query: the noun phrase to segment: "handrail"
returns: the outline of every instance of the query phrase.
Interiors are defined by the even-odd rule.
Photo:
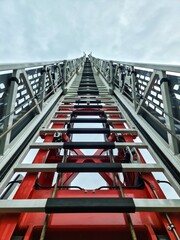
[[[147,63],[133,62],[135,63],[131,62],[127,62],[117,61],[112,61],[115,62],[122,64],[125,64],[131,66],[146,68],[157,70],[164,71],[176,72],[180,72],[180,65],[175,65],[171,64],[173,65],[167,64],[159,64]]]
[[[19,63],[14,63],[0,64],[0,71],[3,71],[15,69],[21,69],[35,67],[41,66],[48,65],[56,63],[63,62],[64,60],[59,61],[61,60],[57,61],[53,61],[45,62],[35,62]]]
[[[113,60],[107,60],[96,58],[92,56],[90,56],[96,59],[97,60],[108,62],[111,62],[124,65],[139,67],[152,69],[156,70],[165,71],[176,72],[180,72],[180,65],[168,64],[164,64],[150,63],[134,62],[119,61]]]
[[[3,71],[15,69],[21,69],[35,67],[40,66],[49,65],[57,63],[61,63],[61,62],[63,63],[65,61],[70,61],[77,60],[75,59],[71,59],[67,60],[58,60],[50,61],[34,62],[18,63],[4,63],[6,64],[0,63],[0,71]],[[78,58],[77,59],[82,59],[80,58],[82,57]]]
[[[3,155],[6,150],[7,146],[6,141],[9,142],[13,140],[19,133],[23,129],[25,125],[19,123],[24,119],[28,121],[32,120],[36,115],[37,113],[41,113],[44,107],[44,102],[49,98],[51,94],[56,93],[58,87],[61,85],[61,90],[63,91],[69,81],[78,73],[80,68],[82,67],[85,60],[85,55],[82,57],[70,60],[49,61],[39,62],[20,63],[0,64],[0,95],[1,107],[0,121],[2,133],[0,137],[0,154]],[[15,131],[12,134],[11,130]],[[31,115],[27,114],[31,113]]]
[[[113,90],[117,87],[118,94],[125,97],[128,101],[130,100],[133,111],[137,116],[145,113],[151,116],[152,120],[144,118],[145,122],[151,125],[154,124],[154,128],[159,136],[167,142],[172,152],[176,155],[180,153],[179,138],[179,107],[180,98],[179,91],[179,83],[180,65],[157,64],[145,63],[137,63],[107,60],[99,59],[89,55],[90,60],[97,71],[111,88]],[[155,126],[157,122],[161,125],[160,130]]]

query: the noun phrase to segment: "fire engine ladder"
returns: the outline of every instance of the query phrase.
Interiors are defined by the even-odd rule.
[[[77,239],[85,238],[104,238],[119,239],[119,233],[125,239],[179,239],[180,233],[180,199],[167,199],[153,173],[163,173],[167,179],[166,183],[170,184],[178,194],[180,194],[179,153],[179,130],[180,122],[177,115],[170,111],[170,101],[168,93],[169,79],[171,77],[175,87],[178,76],[167,76],[162,66],[152,72],[147,66],[141,66],[118,62],[107,61],[94,58],[90,55],[76,60],[53,63],[45,63],[39,68],[26,69],[21,66],[11,73],[6,73],[0,77],[4,80],[10,79],[9,100],[6,105],[3,121],[1,139],[1,186],[2,193],[0,203],[0,232],[4,239],[56,239],[57,234],[70,240],[76,232]],[[106,183],[105,185],[95,189],[84,189],[79,186],[74,186],[73,181],[79,173],[99,173]],[[19,117],[17,106],[21,99],[16,100],[21,85],[25,86],[25,94],[31,99],[27,109],[21,105]],[[156,108],[150,107],[153,102],[158,105],[152,98],[154,90],[158,99],[158,93],[163,103],[164,112],[160,113],[161,104]],[[27,153],[32,150],[36,152],[33,162],[23,162]],[[91,134],[95,134],[97,141],[87,141]],[[149,152],[153,156],[154,162],[148,162]],[[87,154],[89,149],[95,149],[95,154]],[[16,193],[12,199],[10,195],[15,187]],[[161,86],[152,90],[153,84]],[[74,140],[76,135],[80,136],[78,141]],[[174,103],[173,107],[177,107],[178,100]],[[104,138],[98,141],[100,135]],[[10,180],[15,172],[15,178]]]

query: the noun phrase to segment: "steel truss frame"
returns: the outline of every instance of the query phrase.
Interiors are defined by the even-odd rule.
[[[47,62],[28,63],[16,64],[0,64],[0,96],[1,117],[0,122],[1,126],[0,143],[0,177],[1,183],[0,187],[4,186],[12,175],[12,173],[6,178],[4,178],[7,173],[14,164],[21,153],[36,132],[38,126],[39,128],[54,106],[60,98],[67,87],[80,71],[83,65],[84,57],[78,58],[78,59]]]
[[[152,64],[136,63],[116,61],[109,61],[101,59],[98,59],[90,55],[90,59],[92,64],[105,82],[109,84],[118,99],[124,103],[136,119],[141,122],[141,126],[146,133],[151,137],[153,132],[153,140],[163,153],[165,151],[169,160],[179,173],[180,165],[179,161],[180,157],[180,117],[179,113],[180,101],[180,96],[179,92],[180,88],[179,76],[180,70],[180,66],[168,65]]]
[[[119,235],[124,239],[169,239],[174,240],[179,239],[180,231],[179,213],[180,199],[166,199],[152,172],[163,172],[177,192],[180,193],[177,173],[179,165],[178,160],[179,148],[177,127],[174,123],[177,119],[177,115],[172,108],[171,99],[169,87],[165,69],[170,70],[169,66],[156,65],[132,64],[96,59],[90,55],[89,59],[84,56],[76,60],[51,62],[45,63],[12,65],[14,75],[2,75],[2,79],[11,78],[10,90],[5,93],[14,92],[8,102],[3,97],[4,103],[9,103],[7,110],[9,114],[4,114],[3,119],[10,118],[8,123],[3,125],[4,129],[1,135],[10,145],[4,144],[0,165],[2,170],[7,163],[10,168],[3,173],[0,187],[1,191],[8,183],[14,172],[27,172],[25,176],[12,199],[0,200],[0,234],[3,239],[23,238],[28,239],[56,239],[58,235],[67,240],[84,238],[88,239],[119,239]],[[145,109],[149,106],[146,99],[154,90],[154,84],[159,84],[164,107],[163,111],[167,125],[158,132],[147,120],[144,116]],[[98,172],[107,184],[96,189],[84,189],[78,186],[71,186],[72,182],[80,172]],[[104,134],[104,142],[99,142],[73,141],[73,134]],[[31,102],[22,114],[16,114],[17,108],[21,108],[22,103],[19,98],[18,86],[23,84]],[[146,70],[138,69],[149,67],[156,69],[149,76],[147,86],[143,90],[137,85],[141,74],[146,75]],[[39,150],[31,164],[22,163],[27,152],[34,147]],[[147,164],[139,149],[148,149],[156,160],[156,164]],[[167,168],[158,151],[157,147],[162,151],[169,147],[166,154],[176,171]],[[75,127],[74,123],[101,123],[103,128]],[[84,154],[81,149],[97,149],[93,155]],[[149,110],[150,114],[158,121],[162,115],[155,115]],[[38,136],[43,139],[43,143],[35,142]],[[1,70],[8,70],[9,66],[1,65]],[[167,131],[165,140],[163,140],[163,133],[162,129]],[[27,125],[19,127],[19,123],[26,121]],[[29,112],[33,114],[30,119],[25,119]],[[142,142],[138,143],[134,141],[139,136]],[[151,144],[150,137],[152,137],[155,145]],[[170,69],[177,71],[177,65]],[[176,76],[173,80],[174,87],[176,84]],[[13,104],[16,98],[17,105]],[[28,135],[29,139],[25,142]]]

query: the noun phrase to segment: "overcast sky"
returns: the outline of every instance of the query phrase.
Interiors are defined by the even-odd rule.
[[[144,62],[153,62],[180,63],[180,0],[0,0],[0,62],[13,62],[62,59],[78,57],[85,53],[92,52],[94,56],[109,59]]]

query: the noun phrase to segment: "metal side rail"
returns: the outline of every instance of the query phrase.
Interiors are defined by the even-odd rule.
[[[137,87],[130,78],[135,75],[133,67],[131,74],[124,76],[126,65],[118,63],[115,69],[113,61],[105,62],[91,57],[84,57],[80,60],[64,61],[62,70],[58,64],[50,65],[42,71],[42,79],[46,79],[46,71],[51,81],[61,74],[63,81],[60,96],[56,103],[47,113],[44,117],[41,124],[36,126],[31,125],[36,132],[20,155],[15,159],[3,178],[1,189],[9,190],[8,185],[16,184],[16,191],[0,196],[10,196],[0,200],[0,236],[5,239],[47,239],[56,240],[58,235],[67,240],[76,239],[98,240],[99,238],[117,240],[120,235],[122,239],[144,240],[165,239],[175,240],[180,238],[180,199],[167,199],[161,187],[162,181],[158,181],[155,175],[164,174],[169,180],[162,183],[169,184],[180,194],[179,187],[171,169],[167,167],[160,155],[156,154],[156,146],[150,143],[142,131],[142,121],[135,117],[134,113],[129,106],[133,105],[137,111],[142,112],[145,102],[139,108],[137,96],[134,92]],[[24,174],[24,178],[17,182],[16,178],[10,181],[10,177],[17,173]],[[36,151],[31,163],[24,159],[29,150],[29,154]],[[178,150],[173,136],[167,135],[168,142],[172,141],[174,150]],[[44,99],[38,108],[34,107],[36,114],[38,110],[43,111],[41,107],[46,105],[46,93]],[[172,123],[169,118],[167,127],[172,129]],[[149,155],[154,158],[154,162],[149,162]],[[151,80],[157,77],[155,72]],[[120,79],[126,81],[120,85]],[[125,101],[124,95],[130,100]],[[121,90],[121,96],[116,92]],[[176,132],[170,131],[177,136]],[[55,87],[54,91],[58,94]]]

